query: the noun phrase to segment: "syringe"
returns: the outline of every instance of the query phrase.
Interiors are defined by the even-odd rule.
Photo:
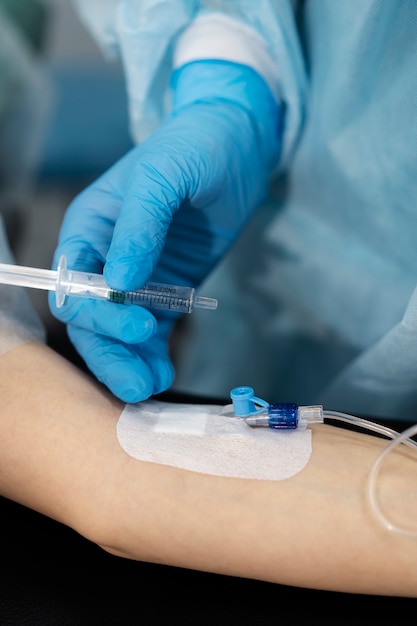
[[[0,263],[0,283],[33,288],[55,291],[56,304],[59,309],[64,304],[66,296],[75,296],[109,301],[114,303],[140,305],[148,308],[163,309],[181,313],[191,313],[194,308],[200,308],[213,310],[217,308],[218,301],[216,299],[195,295],[195,288],[154,282],[147,282],[140,290],[123,292],[112,289],[106,284],[102,275],[66,269],[66,257],[61,256],[56,270],[50,270]]]

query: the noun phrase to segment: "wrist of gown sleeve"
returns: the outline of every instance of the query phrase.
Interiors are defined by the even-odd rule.
[[[197,17],[179,37],[175,47],[173,64],[175,68],[197,60],[223,60],[249,66],[259,74],[265,80],[276,100],[280,101],[279,72],[275,62],[270,54],[266,43],[260,35],[249,26],[220,13],[211,13]]]

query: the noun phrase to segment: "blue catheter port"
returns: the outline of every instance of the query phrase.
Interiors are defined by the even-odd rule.
[[[231,390],[230,394],[233,404],[235,415],[239,417],[246,417],[263,412],[269,407],[269,403],[259,398],[255,397],[253,388],[246,386],[240,386]]]

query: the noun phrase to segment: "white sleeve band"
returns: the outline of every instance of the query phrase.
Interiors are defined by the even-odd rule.
[[[174,53],[174,67],[177,68],[190,62],[205,59],[220,59],[239,63],[251,67],[261,75],[268,85],[277,101],[280,99],[279,76],[278,69],[268,50],[265,42],[257,32],[248,26],[222,14],[212,13],[196,18],[178,39]]]

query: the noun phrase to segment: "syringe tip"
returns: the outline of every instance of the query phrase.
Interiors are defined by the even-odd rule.
[[[213,310],[217,309],[218,304],[218,300],[216,299],[200,296],[195,297],[194,306],[196,308],[201,308],[206,309]]]

